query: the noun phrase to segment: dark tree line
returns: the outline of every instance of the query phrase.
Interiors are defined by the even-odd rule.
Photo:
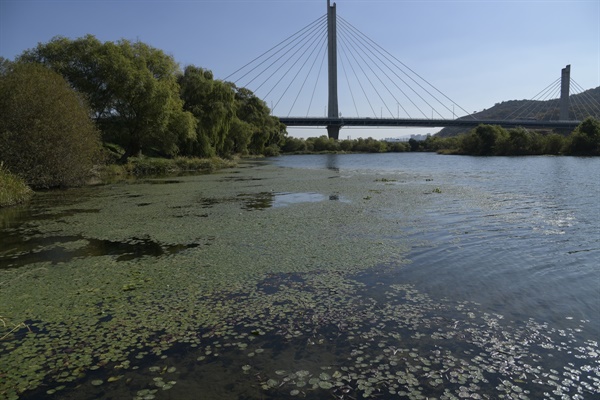
[[[427,151],[437,151],[442,153],[489,156],[549,155],[600,156],[600,122],[593,118],[589,117],[580,124],[570,135],[566,136],[555,133],[541,133],[521,128],[505,129],[499,126],[491,125],[480,125],[466,134],[452,137],[430,137],[422,143],[422,148]]]

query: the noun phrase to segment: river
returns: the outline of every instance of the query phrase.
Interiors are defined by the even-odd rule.
[[[600,334],[600,158],[549,157],[465,157],[425,154],[285,156],[241,163],[239,167],[211,175],[158,178],[79,189],[39,193],[30,205],[0,211],[0,316],[6,325],[0,333],[0,370],[0,393],[9,398],[207,398],[533,398],[594,398],[600,394],[600,367],[598,341]]]

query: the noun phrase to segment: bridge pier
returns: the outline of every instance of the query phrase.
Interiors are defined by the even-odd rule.
[[[337,44],[336,21],[336,4],[330,5],[330,0],[327,0],[327,15],[328,37],[328,117],[335,119],[339,118],[337,81]],[[337,140],[339,137],[340,125],[327,125],[328,137]]]

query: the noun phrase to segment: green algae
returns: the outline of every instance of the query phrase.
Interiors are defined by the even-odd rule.
[[[397,177],[346,176],[331,180],[331,171],[304,172],[263,167],[235,171],[235,184],[225,183],[222,175],[178,178],[176,185],[124,184],[98,188],[97,196],[83,199],[76,208],[95,211],[68,213],[73,207],[55,207],[47,213],[62,215],[31,223],[19,233],[38,239],[65,237],[78,238],[62,249],[73,252],[97,241],[134,244],[153,243],[163,250],[123,259],[121,253],[102,252],[74,257],[57,263],[39,262],[0,271],[0,315],[14,321],[26,321],[32,332],[21,328],[0,344],[0,356],[6,368],[2,393],[9,397],[35,390],[52,381],[58,387],[80,381],[101,382],[103,390],[127,380],[97,379],[90,371],[106,371],[106,376],[132,375],[147,360],[164,360],[146,371],[147,389],[137,389],[137,398],[158,397],[165,388],[184,397],[177,383],[180,369],[168,364],[168,354],[178,345],[193,349],[193,361],[198,369],[224,359],[233,364],[231,381],[245,388],[253,385],[277,397],[285,393],[295,397],[309,391],[326,391],[338,397],[349,393],[366,397],[387,393],[417,397],[433,393],[442,399],[495,391],[533,397],[546,391],[598,392],[597,342],[578,343],[575,330],[584,329],[585,322],[574,322],[572,331],[560,332],[543,323],[531,320],[521,324],[502,321],[502,316],[481,312],[476,304],[434,300],[409,285],[389,285],[382,290],[385,301],[375,299],[356,275],[362,272],[383,273],[389,263],[400,264],[410,244],[401,240],[422,206],[429,201],[439,201],[426,186]],[[573,363],[559,372],[571,382],[554,384],[556,375],[541,363],[548,354],[571,358]],[[319,194],[283,207],[274,207],[270,193]],[[334,193],[347,201],[322,201]],[[256,199],[267,199],[267,205],[248,206]],[[37,251],[54,250],[57,244],[41,245]],[[458,189],[444,188],[444,195],[454,195]],[[388,184],[403,179],[403,185]],[[363,199],[369,193],[368,208]]]

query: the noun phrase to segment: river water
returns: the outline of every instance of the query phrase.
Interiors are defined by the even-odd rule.
[[[30,205],[0,211],[0,317],[7,326],[0,325],[0,398],[133,399],[426,398],[597,398],[600,394],[600,159],[564,157],[465,157],[425,154],[287,156],[243,163],[237,168],[210,175],[158,178],[64,191],[39,192]]]
[[[443,192],[445,187],[467,190],[474,195],[439,201],[430,209],[422,210],[412,239],[423,243],[412,248],[407,258],[413,263],[397,272],[398,280],[411,282],[437,296],[471,300],[484,304],[489,311],[507,313],[517,318],[535,317],[558,324],[568,316],[579,319],[594,320],[593,329],[600,335],[600,163],[597,158],[552,157],[439,157],[428,154],[340,155],[282,157],[276,163],[281,166],[310,169],[327,168],[342,174],[382,173],[399,172],[432,178],[431,182]],[[389,217],[395,219],[394,210],[389,209]]]

